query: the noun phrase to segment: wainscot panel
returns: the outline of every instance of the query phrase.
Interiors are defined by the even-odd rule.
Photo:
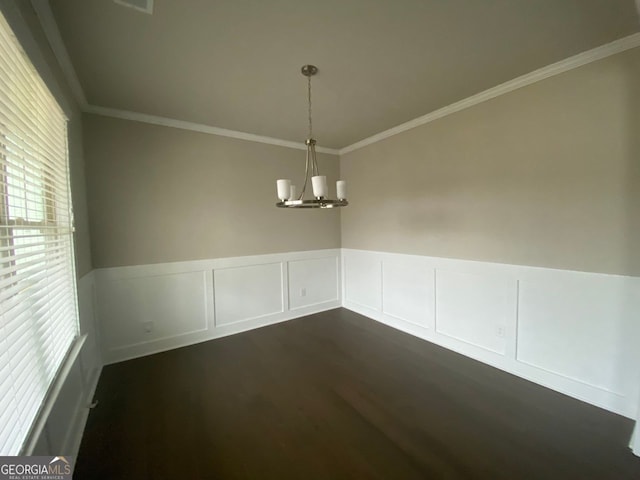
[[[95,271],[102,354],[107,364],[209,340],[341,306],[341,294],[340,249],[322,250],[239,257],[99,269]],[[305,288],[305,295],[294,295],[301,292]]]
[[[521,281],[519,288],[519,307],[517,360],[522,362],[567,377],[621,396],[625,395],[626,385],[638,380],[637,373],[629,367],[636,358],[634,345],[624,337],[633,333],[638,319],[631,304],[634,286],[623,277],[574,273],[561,275],[541,281],[531,280]]]
[[[404,331],[560,392],[631,418],[636,418],[640,396],[637,367],[640,363],[640,350],[635,343],[640,336],[640,278],[461,260],[347,249],[343,249],[344,307]]]
[[[433,329],[435,324],[435,270],[422,262],[412,262],[395,258],[384,261],[382,273],[382,311],[384,315],[415,324],[422,327]]]
[[[508,279],[487,275],[442,269],[436,269],[436,332],[496,353],[504,355],[506,351],[506,330],[509,319],[513,312],[510,308],[515,290]]]
[[[222,326],[284,312],[283,284],[284,276],[282,263],[274,263],[250,266],[232,267],[214,270],[215,326]]]
[[[630,445],[635,455],[640,456],[640,402],[639,402],[635,428],[631,441]]]
[[[102,361],[98,347],[97,330],[95,322],[95,297],[94,274],[90,272],[78,280],[78,301],[81,338],[78,343],[80,349],[77,353],[77,345],[73,350],[68,363],[63,366],[61,379],[52,389],[52,397],[44,407],[43,412],[46,416],[37,431],[32,444],[25,453],[31,455],[67,455],[77,458],[82,436],[102,367]]]
[[[343,281],[345,288],[344,296],[351,303],[356,304],[368,310],[380,312],[382,303],[382,267],[381,260],[375,256],[364,254],[360,254],[356,251],[352,251],[348,256],[343,256]]]
[[[94,385],[97,381],[102,367],[102,363],[99,334],[98,333],[96,311],[96,294],[94,276],[92,272],[82,277],[77,283],[78,293],[78,303],[80,326],[81,334],[86,335],[85,343],[80,353],[83,381],[85,385]]]
[[[110,322],[102,324],[102,338],[107,349],[123,348],[185,334],[207,330],[206,272],[186,272],[159,276],[116,279],[102,283],[99,299],[99,318],[111,318]]]
[[[339,257],[332,256],[328,257],[292,261],[288,262],[288,293],[289,309],[293,310],[339,300],[340,296]]]

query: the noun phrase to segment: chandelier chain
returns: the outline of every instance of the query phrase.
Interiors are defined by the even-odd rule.
[[[311,76],[307,76],[308,82],[308,134],[309,132],[308,138],[313,138],[312,125],[312,110],[311,89]]]

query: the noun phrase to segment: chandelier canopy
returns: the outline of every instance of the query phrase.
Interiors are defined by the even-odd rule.
[[[336,181],[336,189],[337,199],[329,199],[326,176],[320,175],[316,155],[316,141],[313,137],[311,106],[311,78],[319,71],[315,65],[304,65],[301,70],[302,74],[307,77],[308,89],[308,137],[305,142],[307,147],[304,183],[301,192],[297,196],[296,186],[292,184],[290,179],[277,179],[277,195],[280,201],[275,206],[282,208],[331,208],[347,206],[348,202],[346,198],[346,182],[342,180]],[[311,184],[314,198],[304,198],[309,178],[311,178]]]

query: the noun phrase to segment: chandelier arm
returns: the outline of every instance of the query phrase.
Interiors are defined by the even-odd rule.
[[[310,147],[311,151],[312,163],[312,175],[314,176],[318,176],[319,174],[317,162],[315,147],[315,145],[311,145]]]
[[[305,171],[305,178],[301,193],[298,199],[303,200],[305,194],[306,188],[308,181],[309,175],[310,157],[309,152],[310,146],[307,146],[306,158]]]

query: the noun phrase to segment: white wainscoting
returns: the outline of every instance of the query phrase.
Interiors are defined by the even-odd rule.
[[[103,282],[100,292],[100,319],[109,318],[108,328],[102,328],[103,344],[106,349],[134,347],[147,342],[150,335],[155,339],[173,338],[182,335],[199,333],[207,330],[207,276],[205,272],[181,272],[163,275],[138,277],[124,277]]]
[[[341,306],[340,248],[311,251],[205,260],[101,269],[95,270],[98,313],[102,350],[105,363],[112,363],[200,342]]]
[[[285,312],[285,291],[282,287],[284,280],[284,266],[282,262],[247,266],[223,268],[214,270],[215,326],[222,326],[277,314]]]
[[[637,367],[640,363],[640,350],[636,347],[640,334],[640,278],[461,260],[343,249],[343,306],[404,331],[550,388],[630,418],[636,418],[639,400],[639,382]]]
[[[93,271],[77,281],[80,328],[83,339],[80,351],[66,372],[42,429],[34,441],[35,445],[28,454],[49,456],[62,455],[77,456],[82,436],[102,367],[95,313],[95,285]]]
[[[637,414],[635,427],[630,444],[630,446],[634,454],[640,457],[640,401],[638,407],[638,412]]]
[[[435,297],[431,295],[424,295],[425,291],[434,291],[435,274],[434,270],[399,258],[396,263],[388,263],[382,264],[382,280],[378,287],[382,290],[382,303],[386,315],[433,330],[435,326]],[[388,288],[382,289],[382,284]]]
[[[507,345],[505,332],[513,309],[510,300],[512,281],[500,275],[493,275],[489,278],[483,274],[437,268],[435,272],[436,332],[501,355],[505,355]]]
[[[329,301],[341,302],[340,275],[339,276],[340,256],[322,258],[288,261],[288,292],[289,310],[295,310],[316,305],[320,305]]]

